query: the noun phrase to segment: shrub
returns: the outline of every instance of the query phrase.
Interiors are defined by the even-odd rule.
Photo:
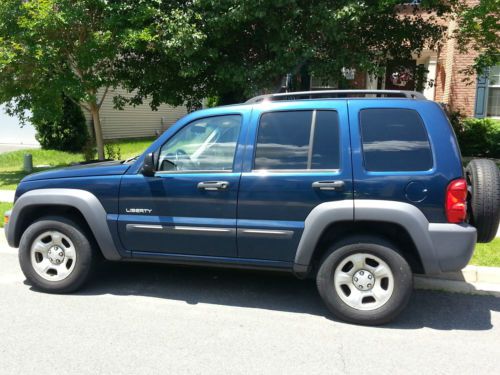
[[[486,118],[482,119],[472,118],[466,118],[459,112],[448,112],[448,117],[455,131],[462,155],[466,156],[496,158],[500,158],[500,121]]]
[[[36,138],[43,149],[52,149],[56,150],[77,152],[82,150],[89,138],[88,130],[83,113],[80,107],[68,98],[64,96],[61,101],[61,110],[49,119],[46,114],[37,117],[36,108],[33,109],[33,116],[32,120],[37,132]]]
[[[461,130],[457,135],[458,140],[460,145],[462,154],[465,156],[478,156],[494,158],[500,158],[500,122],[490,119],[483,119],[467,118],[462,121],[462,126]]]

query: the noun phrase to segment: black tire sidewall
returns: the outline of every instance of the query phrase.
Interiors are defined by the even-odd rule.
[[[493,161],[486,159],[474,159],[466,166],[466,174],[467,182],[471,185],[472,191],[469,197],[468,205],[469,223],[477,228],[477,241],[485,243],[492,241],[495,237],[497,232],[500,219],[500,173],[497,166]]]
[[[84,231],[79,228],[76,224],[64,218],[51,219],[43,219],[43,218],[33,223],[26,229],[21,238],[19,248],[19,260],[22,271],[27,279],[31,282],[32,286],[41,291],[55,293],[69,293],[75,291],[81,287],[88,278],[91,272],[95,258],[91,245]],[[43,278],[34,270],[31,260],[31,247],[34,240],[42,233],[51,230],[55,230],[62,233],[71,239],[75,248],[76,258],[74,269],[68,277],[60,281],[50,281]]]
[[[377,325],[386,323],[394,319],[406,306],[411,296],[413,287],[413,276],[410,267],[404,258],[392,248],[381,244],[366,242],[358,242],[331,248],[328,254],[324,259],[317,274],[317,282],[318,290],[326,305],[333,314],[343,320],[353,323],[367,325]],[[336,290],[334,282],[334,272],[337,266],[347,257],[357,253],[367,253],[377,256],[388,264],[394,276],[394,290],[392,296],[384,305],[377,309],[369,311],[364,311],[355,309],[349,306],[341,299]]]

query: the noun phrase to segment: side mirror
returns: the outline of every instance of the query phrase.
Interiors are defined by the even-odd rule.
[[[149,177],[153,177],[155,174],[154,156],[153,153],[148,153],[145,157],[144,159],[143,166],[141,171],[143,175]]]

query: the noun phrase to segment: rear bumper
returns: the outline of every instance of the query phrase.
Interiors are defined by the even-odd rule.
[[[441,272],[446,272],[459,271],[467,265],[471,258],[475,247],[477,235],[475,227],[467,224],[441,224],[431,223],[429,226],[429,235],[432,243],[435,256]]]

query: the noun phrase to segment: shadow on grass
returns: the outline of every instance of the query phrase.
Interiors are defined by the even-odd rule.
[[[111,263],[107,262],[102,264],[91,281],[78,295],[89,297],[107,294],[122,296],[141,296],[181,301],[194,305],[202,303],[291,312],[321,316],[334,320],[324,305],[317,291],[314,280],[299,280],[288,274],[224,269],[172,266],[159,264],[127,263]],[[415,291],[408,307],[395,322],[381,327],[385,329],[418,329],[426,327],[438,330],[488,330],[492,328],[491,311],[500,312],[500,298],[425,291]]]

